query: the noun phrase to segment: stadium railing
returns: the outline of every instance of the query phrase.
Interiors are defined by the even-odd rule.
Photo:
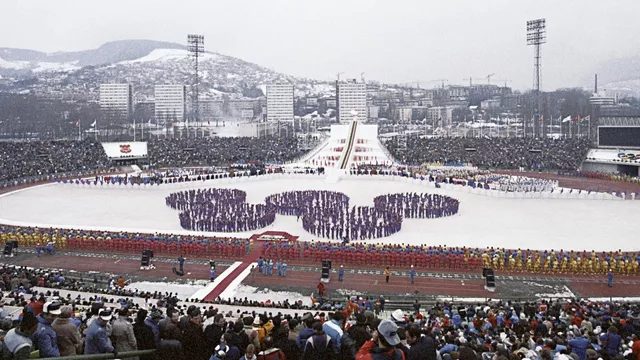
[[[38,358],[41,360],[99,360],[118,359],[122,359],[141,356],[150,355],[155,354],[156,349],[152,349],[150,350],[140,350],[124,352],[120,353],[116,356],[115,354],[111,353],[100,354],[82,355],[78,355],[58,357],[42,358]]]

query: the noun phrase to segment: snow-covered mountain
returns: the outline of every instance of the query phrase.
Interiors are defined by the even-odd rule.
[[[88,99],[97,99],[97,86],[101,83],[116,82],[128,82],[133,84],[137,98],[153,97],[154,84],[191,84],[194,80],[193,70],[194,60],[183,45],[143,40],[130,40],[105,44],[98,49],[78,52],[46,54],[29,50],[0,48],[0,90],[11,91],[34,91],[42,95],[55,94],[64,97],[80,98],[85,94]],[[200,93],[206,96],[219,97],[226,95],[233,97],[257,97],[263,95],[265,84],[281,81],[294,83],[298,95],[326,95],[334,90],[330,83],[286,75],[237,58],[221,54],[207,52],[199,58],[200,80]]]

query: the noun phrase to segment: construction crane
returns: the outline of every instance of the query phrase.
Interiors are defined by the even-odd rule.
[[[339,83],[340,77],[340,75],[344,74],[344,72],[341,72],[337,73],[337,80]]]
[[[433,80],[428,81],[432,83],[435,82],[441,82],[442,84],[442,88],[444,88],[445,87],[444,82],[447,81],[448,83],[448,79],[437,79]]]
[[[487,82],[487,84],[490,85],[490,81],[491,77],[495,75],[495,73],[491,73],[493,74],[489,74],[486,76]]]
[[[420,89],[420,84],[428,84],[436,82],[441,82],[443,88],[444,86],[444,82],[449,80],[445,79],[437,79],[435,80],[421,81],[417,81],[402,83],[396,84],[399,85],[414,85],[415,83],[416,88]]]
[[[483,80],[486,78],[476,78],[468,77],[470,78],[465,78],[461,80],[467,81],[468,79],[469,83],[469,87],[472,87],[473,85],[473,80]]]

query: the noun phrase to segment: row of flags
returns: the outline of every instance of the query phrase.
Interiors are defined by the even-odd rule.
[[[563,123],[571,122],[586,121],[590,121],[590,115],[581,118],[579,115],[574,117],[570,115],[564,118],[560,117],[558,119],[558,121],[560,121]],[[542,124],[543,122],[543,118],[542,114],[539,118],[539,123]]]
[[[572,122],[583,121],[590,121],[590,115],[587,116],[582,118],[580,118],[580,116],[571,117],[573,116],[570,115],[562,119],[562,123]]]
[[[149,118],[148,123],[149,126],[154,125],[158,126],[158,121],[156,120],[155,124],[152,124],[152,120],[150,119]],[[93,128],[94,127],[97,125],[97,120],[93,120],[95,121],[89,126]],[[81,122],[79,119],[75,124],[76,127],[79,127],[81,123]],[[211,121],[209,119],[206,124],[211,125]],[[172,122],[170,122],[171,127],[173,127],[174,123]],[[188,120],[189,119],[185,120],[185,123],[188,124]],[[2,122],[3,121],[0,121],[0,125]]]
[[[97,120],[93,120],[95,121],[89,126],[91,127],[95,127],[97,123]],[[81,123],[79,119],[74,126],[79,127]]]

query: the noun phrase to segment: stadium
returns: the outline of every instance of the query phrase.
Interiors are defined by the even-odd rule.
[[[581,298],[595,310],[603,297],[631,301],[639,294],[638,245],[629,239],[640,230],[640,225],[628,218],[637,212],[640,183],[633,176],[617,176],[591,171],[606,148],[592,149],[581,139],[415,138],[404,149],[378,139],[376,126],[355,121],[332,126],[330,135],[309,152],[298,151],[295,139],[247,138],[164,139],[145,142],[95,143],[88,141],[18,142],[2,143],[5,164],[0,194],[0,218],[4,251],[4,285],[8,291],[19,277],[32,280],[34,290],[66,298],[80,305],[124,303],[143,307],[152,299],[158,302],[152,309],[201,306],[212,319],[231,310],[250,312],[262,323],[274,320],[254,313],[265,307],[293,320],[299,310],[339,313],[338,309],[365,308],[376,314],[389,314],[396,322],[413,321],[423,305],[454,302],[461,309],[476,309],[468,304],[484,302],[500,317],[514,310],[490,299],[500,299],[530,311],[533,298],[547,306]],[[11,305],[16,306],[27,298],[17,292]],[[604,158],[599,166],[619,166]],[[625,157],[625,167],[636,165]],[[192,167],[196,155],[200,164]]]

